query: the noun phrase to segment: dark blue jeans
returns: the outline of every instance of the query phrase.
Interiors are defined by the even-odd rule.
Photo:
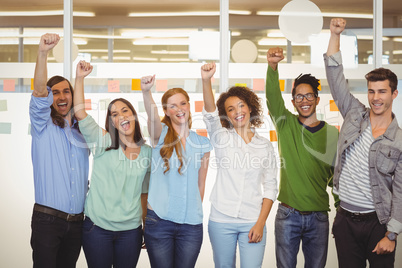
[[[151,267],[160,268],[190,268],[194,267],[200,251],[203,237],[203,228],[202,224],[194,225],[184,224],[180,224],[165,220],[159,218],[154,211],[148,209],[145,224],[144,234],[145,242],[151,265]]]
[[[60,218],[51,215],[36,211],[34,211],[32,216],[31,227],[32,231],[31,238],[31,246],[33,250],[32,256],[33,258],[33,267],[44,268],[71,268],[76,267],[76,263],[80,254],[82,237],[82,222],[68,222]]]
[[[297,211],[283,206],[279,204],[275,222],[275,233],[276,251],[277,267],[282,268],[296,268],[297,256],[301,242],[304,255],[305,263],[304,267],[313,268],[321,268],[325,267],[327,257],[329,230],[329,224],[327,212],[314,212],[308,215],[304,215]]]
[[[84,221],[82,233],[83,233],[83,248],[89,268],[108,268],[112,267],[121,268],[131,268],[136,266],[139,258],[142,244],[142,226],[132,230],[122,231],[111,231],[103,229],[97,226],[91,221],[89,217],[86,217]]]

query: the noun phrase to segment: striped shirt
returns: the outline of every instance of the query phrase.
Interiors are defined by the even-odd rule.
[[[370,184],[369,169],[369,155],[370,147],[374,140],[371,130],[371,126],[370,124],[357,139],[346,149],[342,155],[342,169],[340,174],[339,187],[338,192],[334,187],[334,193],[338,194],[341,201],[341,206],[348,210],[355,212],[369,212],[375,210]]]

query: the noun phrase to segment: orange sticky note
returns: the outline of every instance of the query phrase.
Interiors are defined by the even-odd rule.
[[[317,87],[320,92],[322,90],[321,85],[321,81],[319,79],[318,83],[319,81],[319,86]]]
[[[195,106],[195,112],[202,112],[203,107],[204,105],[204,101],[196,101],[194,102]]]
[[[285,90],[285,80],[279,80],[280,90],[283,91]]]
[[[166,80],[156,80],[156,91],[161,92],[166,92],[168,87],[167,84],[168,81]]]
[[[34,90],[34,80],[32,77],[31,82],[31,90]]]
[[[329,102],[330,106],[330,111],[339,111],[339,110],[334,100],[330,100]]]
[[[119,84],[119,80],[109,80],[108,83],[108,92],[120,92]]]
[[[253,79],[253,90],[256,91],[264,91],[265,89],[265,80],[263,79]]]
[[[335,126],[338,130],[340,133],[340,126],[339,125],[335,125]]]
[[[201,136],[207,137],[208,134],[206,129],[198,129],[197,128],[196,133]]]
[[[85,110],[92,110],[91,103],[91,99],[85,99]]]
[[[3,81],[3,91],[15,91],[15,80],[8,79]]]
[[[139,79],[132,79],[132,88],[130,89],[137,91],[141,91],[141,80]]]
[[[277,140],[277,135],[275,130],[271,130],[270,133],[270,141],[272,142],[276,142]]]

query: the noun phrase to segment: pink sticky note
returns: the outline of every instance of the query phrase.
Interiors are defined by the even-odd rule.
[[[85,99],[85,110],[92,110],[91,103],[91,99]]]
[[[15,80],[8,79],[3,81],[3,91],[15,91]]]
[[[119,84],[119,80],[109,80],[108,83],[108,92],[120,92]]]
[[[253,79],[253,90],[256,91],[264,91],[265,89],[265,80],[263,79]]]
[[[167,91],[168,86],[167,85],[167,80],[156,80],[156,91],[163,92]]]

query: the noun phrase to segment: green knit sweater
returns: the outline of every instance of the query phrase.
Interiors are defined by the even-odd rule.
[[[336,155],[338,137],[339,133],[336,127],[331,126],[324,122],[319,130],[314,132],[311,128],[304,126],[299,120],[297,115],[291,113],[285,106],[280,89],[278,71],[275,71],[268,65],[266,84],[266,91],[267,105],[272,119],[276,127],[281,165],[280,172],[280,183],[278,200],[288,205],[301,211],[329,211],[329,197],[326,190],[327,186],[332,187],[332,180]],[[335,201],[335,206],[337,206],[339,201],[338,197],[334,195]]]

